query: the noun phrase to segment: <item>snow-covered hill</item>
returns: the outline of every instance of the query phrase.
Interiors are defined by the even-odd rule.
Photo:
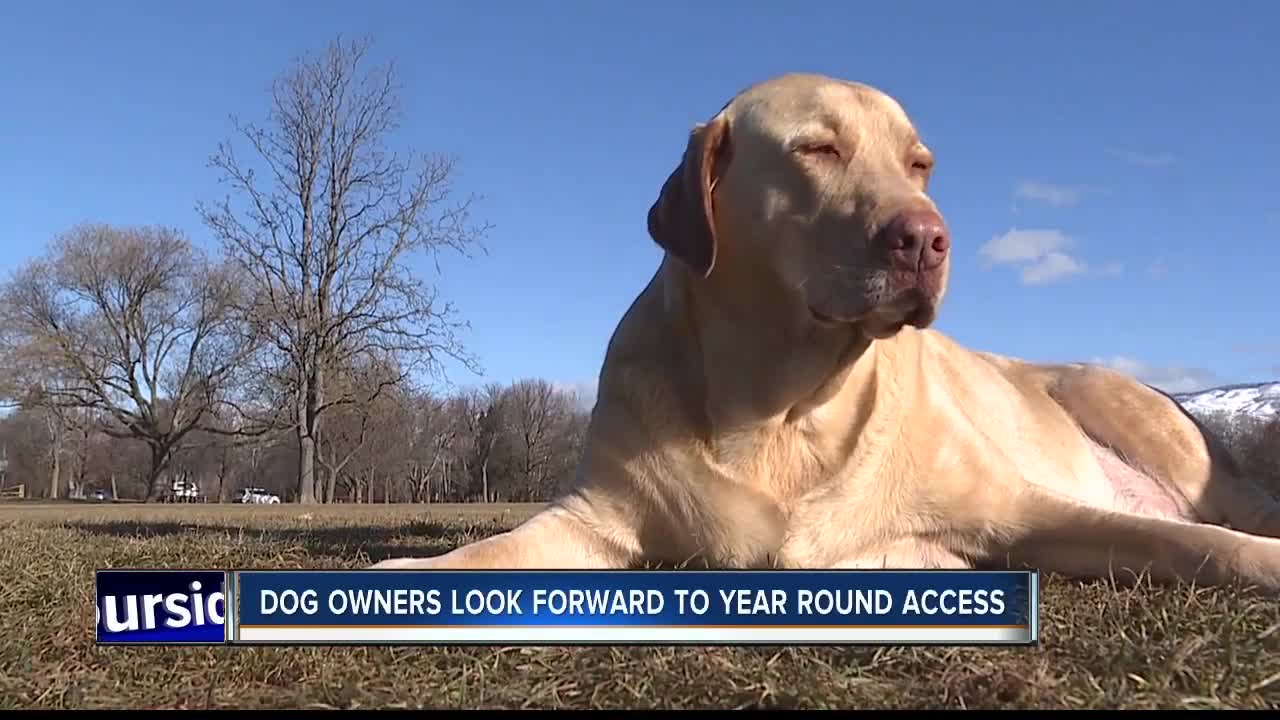
[[[1192,393],[1177,394],[1172,396],[1190,413],[1197,416],[1220,413],[1235,414],[1246,414],[1262,419],[1270,419],[1280,415],[1280,381],[1266,383],[1229,385]]]

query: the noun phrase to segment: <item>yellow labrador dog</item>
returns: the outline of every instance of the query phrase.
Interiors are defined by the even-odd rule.
[[[897,101],[870,87],[815,75],[793,74],[749,87],[691,133],[684,155],[647,216],[649,233],[667,253],[658,271],[624,316],[609,345],[577,482],[549,507],[515,529],[434,557],[388,559],[374,568],[616,568],[692,562],[734,568],[951,568],[1029,566],[1076,576],[1246,585],[1280,591],[1280,505],[1239,470],[1168,397],[1114,371],[1081,365],[1039,365],[966,349],[930,328],[947,288],[951,240],[944,219],[926,191],[935,161]]]

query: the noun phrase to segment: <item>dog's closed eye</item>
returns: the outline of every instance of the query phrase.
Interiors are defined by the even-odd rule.
[[[840,159],[842,155],[840,148],[834,143],[821,141],[800,143],[795,147],[795,151],[803,155],[824,157],[832,159]]]

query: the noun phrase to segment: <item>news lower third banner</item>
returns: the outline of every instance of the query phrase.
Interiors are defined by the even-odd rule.
[[[382,570],[318,571],[100,570],[97,574],[97,642],[101,644],[175,644],[366,645],[399,644],[571,645],[586,644],[650,645],[839,644],[1030,645],[1038,643],[1039,588],[1037,572],[861,570],[805,571],[498,571]]]

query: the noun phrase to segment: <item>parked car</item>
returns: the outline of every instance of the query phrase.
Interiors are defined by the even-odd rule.
[[[243,488],[237,501],[246,504],[279,504],[281,501],[279,496],[262,488]]]
[[[193,478],[183,476],[174,479],[171,486],[171,492],[169,497],[169,501],[174,502],[196,502],[201,501],[203,497],[198,484]]]

